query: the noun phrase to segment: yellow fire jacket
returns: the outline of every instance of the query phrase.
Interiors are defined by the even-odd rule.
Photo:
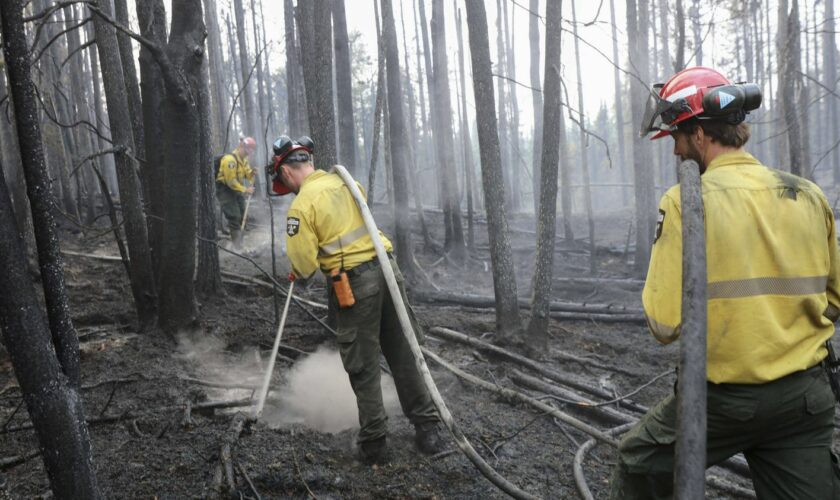
[[[787,173],[765,167],[748,153],[740,151],[722,155],[711,161],[701,179],[704,205],[708,284],[707,379],[714,383],[764,383],[813,366],[828,354],[823,344],[834,332],[833,322],[840,316],[838,250],[833,213],[820,189],[814,183]],[[643,305],[651,332],[660,342],[669,343],[679,337],[681,322],[682,244],[679,185],[665,192],[659,206],[659,216],[649,269],[643,293]]]
[[[350,269],[376,257],[374,247],[361,215],[352,195],[338,174],[317,170],[305,179],[287,214],[286,240],[287,254],[296,277],[309,278],[320,268],[325,273],[338,268]],[[380,232],[386,251],[392,251],[391,242]]]
[[[216,181],[224,184],[234,191],[242,193],[246,192],[246,188],[242,182],[247,179],[248,181],[253,183],[254,179],[254,172],[246,158],[240,158],[235,151],[222,157]]]

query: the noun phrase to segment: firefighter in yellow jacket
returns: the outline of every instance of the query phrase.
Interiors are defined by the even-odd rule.
[[[248,158],[256,152],[256,141],[249,136],[241,139],[237,148],[232,152],[222,157],[218,166],[218,173],[216,179],[216,193],[224,215],[227,220],[232,242],[236,250],[241,248],[243,239],[241,229],[246,206],[246,195],[251,195],[255,192],[253,184],[255,171],[248,162]],[[246,186],[246,180],[251,184]]]
[[[733,85],[716,70],[696,66],[680,72],[663,85],[653,89],[642,133],[657,132],[655,138],[671,134],[675,142],[674,153],[683,160],[693,159],[700,165],[705,221],[708,286],[707,369],[707,465],[716,464],[741,451],[749,464],[758,499],[840,499],[837,462],[831,451],[835,400],[821,363],[828,353],[823,344],[832,336],[840,311],[840,273],[834,216],[821,190],[814,183],[782,171],[767,168],[742,148],[751,134],[744,116],[761,104],[760,88],[752,84]],[[676,400],[673,394],[654,407],[622,438],[611,487],[611,499],[670,499],[673,495],[673,468],[676,427]],[[680,335],[682,283],[682,246],[679,185],[668,190],[662,198],[648,274],[642,298],[650,330],[660,343],[674,342]]]
[[[405,339],[369,234],[355,200],[339,175],[315,169],[312,160],[314,145],[307,136],[294,141],[283,135],[274,143],[276,172],[272,190],[278,194],[296,193],[287,214],[286,233],[287,255],[296,277],[308,279],[320,269],[324,274],[346,272],[355,303],[348,305],[330,289],[329,306],[334,322],[341,359],[356,397],[361,428],[358,437],[361,458],[366,463],[380,463],[386,459],[387,416],[383,406],[379,364],[380,352],[384,355],[392,373],[403,412],[415,426],[415,442],[422,453],[431,454],[441,451],[444,445],[440,432],[440,419],[413,359],[408,343]],[[401,274],[395,260],[390,259],[404,300],[408,306]],[[379,233],[385,248],[390,255],[392,244],[384,235]],[[421,334],[413,313],[408,310],[419,338]]]

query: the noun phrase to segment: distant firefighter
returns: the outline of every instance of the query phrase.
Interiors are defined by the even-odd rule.
[[[307,136],[295,140],[282,135],[274,144],[275,161],[271,174],[273,192],[280,195],[292,192],[297,195],[289,207],[286,226],[287,254],[296,277],[309,278],[320,268],[332,285],[328,302],[331,315],[335,320],[340,356],[356,397],[361,427],[358,437],[361,459],[366,463],[379,463],[386,459],[387,417],[383,403],[380,381],[380,352],[384,355],[392,373],[403,411],[415,427],[415,441],[421,452],[432,455],[445,448],[440,431],[440,419],[405,338],[370,236],[352,194],[338,174],[315,169],[313,162],[314,143]],[[403,301],[408,304],[403,285],[403,279],[396,262],[391,256],[392,243],[380,233],[398,282]],[[420,338],[421,332],[412,311],[408,308],[415,331]]]
[[[216,193],[229,228],[232,243],[237,250],[242,248],[242,224],[246,209],[246,194],[250,195],[254,193],[253,185],[255,172],[248,162],[248,158],[256,152],[256,141],[250,137],[243,137],[234,151],[222,157],[216,166]],[[246,179],[251,185],[245,186]]]
[[[826,343],[840,314],[840,273],[834,214],[820,188],[808,180],[765,166],[743,149],[751,134],[744,117],[761,104],[761,89],[755,84],[733,84],[713,68],[695,67],[677,73],[666,84],[653,87],[640,135],[656,132],[655,138],[672,135],[675,156],[699,163],[705,218],[708,287],[707,370],[707,465],[714,465],[740,452],[747,458],[758,499],[840,499],[840,471],[831,450],[835,400],[826,372],[820,367],[828,354]],[[676,395],[670,395],[654,407],[622,439],[611,485],[611,499],[667,499],[673,497],[674,445],[676,437]],[[661,199],[651,259],[642,299],[651,333],[662,343],[671,343],[680,336],[682,284],[682,229],[679,186],[673,186]]]

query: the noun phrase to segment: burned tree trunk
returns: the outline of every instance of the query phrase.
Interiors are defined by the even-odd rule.
[[[134,61],[133,51],[130,38],[126,34],[118,33],[117,40],[123,72],[126,93],[130,115],[136,154],[140,160],[144,160],[145,152],[145,136],[143,122],[143,113],[136,69]],[[129,27],[129,15],[126,0],[114,0],[116,20],[124,26]],[[152,187],[144,183],[144,192],[148,192]]]
[[[461,12],[458,8],[456,28],[457,28],[460,90],[461,97],[460,104],[460,112],[462,119],[460,126],[463,151],[463,160],[465,172],[465,188],[467,200],[467,214],[468,220],[467,227],[467,245],[470,252],[475,251],[474,210],[473,192],[474,180],[474,165],[467,109],[466,96],[463,38],[462,33]]]
[[[623,92],[620,75],[620,69],[617,64],[614,68],[614,92],[615,96],[614,100],[616,123],[616,134],[618,146],[618,157],[617,161],[621,183],[625,184],[629,182],[626,164],[626,158],[625,135],[626,129],[625,125]],[[613,61],[619,62],[617,27],[615,13],[615,0],[610,0],[611,31],[612,37],[612,53]],[[628,189],[621,188],[622,200],[622,205],[627,205],[629,201]]]
[[[530,0],[529,8],[532,13],[529,18],[530,71],[530,78],[533,112],[534,110],[534,122],[532,142],[532,180],[534,212],[536,216],[539,212],[539,194],[541,183],[539,171],[541,164],[543,118],[543,98],[541,89],[540,72],[539,20],[536,14],[539,10],[539,0]],[[616,86],[616,93],[620,88]]]
[[[382,31],[385,48],[385,57],[387,76],[388,127],[390,134],[391,167],[393,178],[395,222],[395,240],[397,260],[407,279],[413,280],[415,276],[408,201],[408,173],[406,169],[409,164],[408,137],[407,137],[402,98],[402,90],[396,30],[391,0],[382,0],[382,16],[383,24]]]
[[[505,199],[499,143],[499,139],[493,94],[493,79],[491,68],[487,19],[483,0],[467,0],[466,4],[473,77],[473,86],[475,97],[482,172],[482,180],[485,193],[495,297],[497,302],[496,323],[499,340],[505,342],[515,342],[521,329],[521,323],[517,299],[517,289],[505,206],[501,201]]]
[[[310,129],[311,134],[316,146],[315,162],[318,169],[329,170],[337,161],[335,129],[335,119],[333,102],[332,37],[330,0],[312,0],[299,3],[297,16],[302,52],[310,55],[311,59],[303,66],[303,75]]]
[[[580,61],[580,54],[575,3],[572,1],[572,15],[574,42],[577,81],[579,132],[579,138],[580,142],[578,147],[580,154],[584,194],[584,207],[586,212],[590,253],[589,260],[590,274],[594,275],[596,268],[596,253],[594,220],[591,193],[589,165],[587,150],[587,135],[585,123],[583,87],[583,79]]]
[[[546,35],[544,101],[542,139],[540,201],[537,224],[537,252],[533,283],[532,312],[527,331],[529,349],[536,353],[545,352],[548,345],[548,325],[550,310],[551,290],[556,227],[555,222],[556,212],[558,166],[560,158],[560,145],[557,140],[560,130],[562,114],[561,103],[561,82],[560,78],[562,23],[562,3],[549,1],[547,5],[546,18]]]
[[[448,64],[446,52],[445,22],[443,15],[443,0],[433,0],[431,29],[432,33],[433,56],[434,112],[432,113],[434,126],[439,138],[436,149],[438,161],[444,175],[443,179],[444,211],[445,225],[447,229],[444,250],[450,253],[457,262],[463,261],[466,253],[458,192],[458,183],[455,173],[454,134],[452,123],[452,110],[450,96]]]
[[[633,145],[633,158],[636,229],[636,244],[634,268],[638,275],[645,275],[649,264],[651,242],[654,232],[655,197],[653,172],[650,159],[650,141],[636,141]],[[630,60],[635,62],[639,79],[643,82],[649,82],[648,41],[647,32],[648,12],[647,8],[649,0],[627,0],[627,19]],[[631,115],[633,124],[641,124],[644,103],[649,90],[635,79],[631,79]]]
[[[110,16],[110,5],[100,0],[92,8],[96,9],[93,21],[96,32],[96,42],[99,54],[108,108],[109,119],[114,146],[120,150],[115,153],[120,197],[131,264],[130,282],[141,329],[146,329],[152,325],[156,317],[157,309],[154,277],[152,267],[145,213],[143,212],[141,192],[136,174],[137,168],[131,118],[126,95],[122,66],[114,27],[98,13]]]
[[[800,30],[798,0],[794,0],[790,12],[786,14],[785,40],[781,43],[783,50],[778,53],[779,61],[780,86],[784,115],[784,122],[787,132],[790,173],[800,176],[806,176],[810,174],[805,158],[803,143],[801,111],[797,97],[797,92],[802,90],[801,61]]]
[[[78,387],[80,380],[80,367],[77,336],[69,310],[58,236],[52,211],[56,203],[45,161],[34,83],[32,83],[30,54],[22,19],[23,6],[19,0],[5,3],[2,13],[3,46],[9,81],[11,101],[14,108],[18,146],[24,174],[37,247],[38,260],[52,340],[60,367],[71,387]],[[24,277],[27,265],[22,265],[19,269],[13,270],[3,266],[4,273],[20,271]],[[13,240],[18,231],[4,231],[4,240]],[[16,287],[4,288],[10,296],[7,300],[15,300]],[[8,196],[4,181],[0,186],[3,196]],[[12,211],[10,206],[7,212],[11,224]],[[19,333],[6,330],[7,336]],[[31,304],[37,303],[33,297]]]
[[[221,154],[228,146],[222,142],[226,132],[229,111],[228,100],[224,93],[224,86],[221,75],[225,70],[223,66],[221,40],[221,34],[217,19],[216,0],[204,0],[205,20],[208,33],[207,42],[210,77],[210,89],[212,101],[212,107],[211,112],[214,136],[212,145],[214,154]],[[203,168],[210,168],[210,164],[201,166]]]
[[[142,170],[146,185],[151,187],[145,194],[148,229],[148,237],[155,279],[155,283],[160,284],[160,269],[165,211],[163,188],[165,184],[164,159],[164,131],[161,123],[162,109],[165,93],[162,78],[162,74],[149,49],[141,44],[139,62],[141,78],[141,90],[145,136],[145,156],[146,162]],[[166,16],[163,0],[146,0],[135,4],[142,37],[160,46],[164,45],[167,39]]]
[[[335,51],[336,91],[338,105],[339,163],[343,164],[352,175],[356,174],[356,168],[358,157],[353,107],[351,62],[345,10],[345,0],[332,0],[333,27]]]
[[[160,63],[166,87],[166,99],[163,106],[167,182],[164,189],[166,204],[166,219],[161,266],[160,311],[159,326],[171,333],[189,326],[195,321],[197,314],[194,283],[196,240],[196,186],[198,170],[203,164],[200,149],[202,142],[199,97],[202,91],[201,70],[205,60],[205,30],[201,0],[184,0],[173,4],[172,28],[165,51],[156,55],[156,60]]]
[[[285,40],[287,69],[286,76],[288,111],[288,131],[295,138],[305,133],[309,133],[308,120],[305,111],[307,109],[305,92],[302,87],[301,76],[301,66],[299,62],[300,55],[299,39],[296,35],[294,8],[292,0],[284,0]],[[298,25],[298,35],[300,30],[300,25]]]
[[[45,466],[55,498],[100,498],[91,455],[90,443],[78,389],[79,379],[78,339],[70,319],[58,240],[50,211],[55,202],[51,196],[44,160],[34,87],[30,74],[31,67],[29,47],[23,25],[23,3],[19,0],[9,0],[3,4],[2,21],[3,50],[8,71],[13,104],[17,112],[16,117],[19,147],[26,177],[36,236],[43,286],[49,317],[49,328],[29,275],[25,254],[15,221],[4,175],[0,169],[0,255],[0,317],[0,329],[39,440]]]
[[[255,79],[251,74],[251,67],[246,40],[246,29],[244,17],[244,10],[242,0],[234,0],[233,8],[235,19],[235,23],[241,69],[242,92],[241,99],[245,113],[245,118],[246,122],[241,130],[247,135],[255,137],[259,137],[259,121],[257,117],[257,112],[253,94],[253,83]]]
[[[223,293],[220,270],[218,246],[212,242],[217,238],[215,184],[213,162],[214,154],[212,126],[211,95],[209,84],[211,80],[208,57],[201,62],[200,77],[196,79],[194,88],[197,98],[197,106],[199,114],[199,135],[200,139],[198,157],[198,206],[196,223],[198,234],[198,270],[196,276],[196,289],[206,296],[218,295]],[[213,14],[204,18],[212,17]]]

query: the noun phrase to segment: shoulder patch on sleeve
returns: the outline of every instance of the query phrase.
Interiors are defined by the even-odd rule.
[[[228,166],[229,169],[235,169],[236,167],[236,162],[234,161],[229,161],[227,166]]]
[[[659,209],[659,214],[657,220],[653,244],[660,238],[662,231],[665,217],[666,213],[663,209]]]
[[[289,237],[292,237],[299,233],[300,222],[299,218],[295,217],[287,217],[287,227],[286,232]]]

